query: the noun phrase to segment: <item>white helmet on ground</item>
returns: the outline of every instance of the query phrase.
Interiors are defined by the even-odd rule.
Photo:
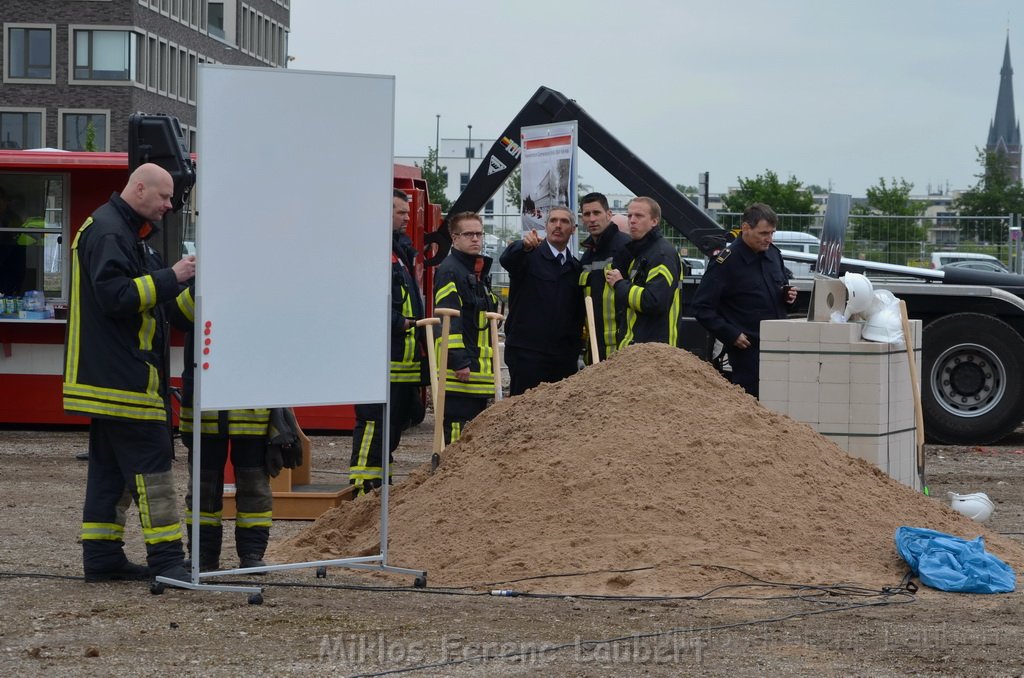
[[[987,520],[993,512],[994,508],[993,504],[986,494],[981,492],[962,495],[948,491],[947,496],[949,498],[952,509],[978,522],[983,522]]]
[[[841,279],[845,286],[848,294],[848,299],[844,314],[848,318],[855,314],[863,314],[871,309],[874,301],[873,285],[867,277],[861,274],[851,272],[844,275]]]

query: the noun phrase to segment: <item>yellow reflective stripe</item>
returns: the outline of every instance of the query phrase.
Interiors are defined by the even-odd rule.
[[[151,275],[147,274],[133,279],[139,295],[139,310],[144,311],[151,308],[156,305],[156,289],[155,284]]]
[[[456,381],[450,378],[446,383],[446,391],[471,395],[488,396],[494,394],[494,387],[493,383],[489,381],[482,384],[476,384]]]
[[[137,504],[143,528],[151,527],[151,519],[149,509],[148,496],[143,474],[135,474],[135,482],[138,495]]]
[[[376,421],[367,421],[362,436],[358,453],[357,462],[354,466],[359,467],[365,467],[367,462],[370,449],[376,426]]]
[[[156,327],[156,318],[150,313],[145,311],[140,314],[140,325],[138,337],[139,339],[139,348],[143,350],[151,350],[153,346],[153,339],[155,335]]]
[[[222,525],[222,512],[200,512],[200,526],[207,526],[218,527]],[[185,515],[185,520],[187,525],[192,525],[193,519],[192,511],[186,508]]]
[[[642,311],[642,295],[644,291],[644,288],[638,285],[632,285],[629,290],[627,299],[628,305],[630,308],[636,311]]]
[[[461,438],[462,427],[460,422],[452,422],[450,430],[450,439],[453,443],[457,441]]]
[[[678,322],[680,310],[680,293],[678,289],[674,293],[669,313],[669,345],[674,346],[678,346]]]
[[[162,526],[157,527],[143,528],[143,536],[145,544],[154,544],[175,541],[180,541],[183,537],[180,522],[172,525]]]
[[[81,540],[123,540],[124,527],[115,523],[92,523],[82,522]]]
[[[238,512],[236,515],[236,527],[241,528],[272,527],[272,512],[268,511],[267,512],[249,513]]]
[[[269,421],[270,413],[269,409],[263,408],[259,409],[228,410],[228,419],[229,423],[258,423],[267,424]]]
[[[64,407],[66,411],[92,415],[107,416],[139,420],[162,422],[166,421],[166,413],[162,408],[158,409],[139,407],[131,407],[123,405],[109,404],[97,401],[85,400],[64,396]]]
[[[616,349],[617,324],[615,306],[615,291],[613,287],[606,284],[603,287],[601,303],[602,301],[602,307],[603,339],[606,350],[606,357],[611,355]]]
[[[652,268],[648,273],[646,280],[646,282],[650,282],[659,276],[664,277],[670,287],[672,284],[672,276],[667,266],[663,264]]]
[[[72,267],[71,296],[69,306],[67,349],[65,367],[65,382],[77,382],[79,359],[81,323],[80,318],[80,265],[77,248],[73,248]],[[81,230],[75,239],[75,247],[77,243]],[[91,223],[91,217],[85,224]]]
[[[195,308],[194,301],[190,289],[185,289],[176,299],[176,304],[179,310],[186,320],[190,322],[194,322]]]
[[[439,305],[441,300],[451,294],[458,296],[456,284],[453,282],[449,282],[438,289],[435,293],[435,306]]]
[[[165,402],[155,392],[141,393],[119,389],[81,384],[68,383],[63,386],[63,391],[65,395],[97,398],[130,405],[146,405],[163,408]]]

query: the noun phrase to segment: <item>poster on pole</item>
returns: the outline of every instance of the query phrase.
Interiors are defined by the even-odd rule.
[[[567,206],[576,214],[577,158],[578,126],[576,121],[549,125],[521,127],[521,206],[522,218],[521,231],[526,233],[534,229],[543,236],[546,221],[551,208],[560,205]]]

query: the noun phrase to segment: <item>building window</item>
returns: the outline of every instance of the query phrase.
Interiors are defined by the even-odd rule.
[[[108,120],[109,116],[108,112],[90,111],[62,111],[60,113],[60,145],[63,149],[73,151],[106,151],[109,147]]]
[[[62,250],[61,243],[69,241],[64,236],[66,199],[64,179],[58,175],[11,173],[0,173],[0,229],[16,229],[0,232],[0,294],[19,296],[30,290],[42,290],[48,300],[63,297],[63,272],[66,250]]]
[[[0,110],[0,149],[10,149],[17,150],[44,147],[42,133],[43,127],[44,113],[41,109],[34,111]]]
[[[461,172],[460,175],[460,192],[464,192],[469,182],[470,176],[469,172]]]
[[[136,34],[126,31],[90,30],[74,30],[74,79],[79,80],[125,81],[136,79]]]
[[[494,208],[495,204],[493,199],[486,201],[484,210],[485,214],[492,215],[494,212]]]
[[[207,30],[210,35],[223,39],[225,38],[224,7],[224,2],[208,1],[207,22]]]
[[[52,82],[54,78],[53,66],[55,49],[54,28],[46,26],[14,26],[7,27],[5,44],[7,45],[5,64],[7,79],[43,81]]]

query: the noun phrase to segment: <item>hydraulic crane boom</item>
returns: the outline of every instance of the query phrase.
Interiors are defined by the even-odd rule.
[[[724,246],[726,232],[699,208],[613,136],[575,102],[559,92],[542,85],[509,124],[487,154],[462,193],[449,210],[449,214],[467,211],[479,211],[490,197],[497,191],[520,162],[520,131],[522,127],[578,120],[579,147],[633,193],[654,198],[660,205],[666,222],[709,256]],[[438,229],[425,237],[425,244],[435,244],[437,249],[426,263],[436,265],[447,253],[451,245],[446,219]]]

